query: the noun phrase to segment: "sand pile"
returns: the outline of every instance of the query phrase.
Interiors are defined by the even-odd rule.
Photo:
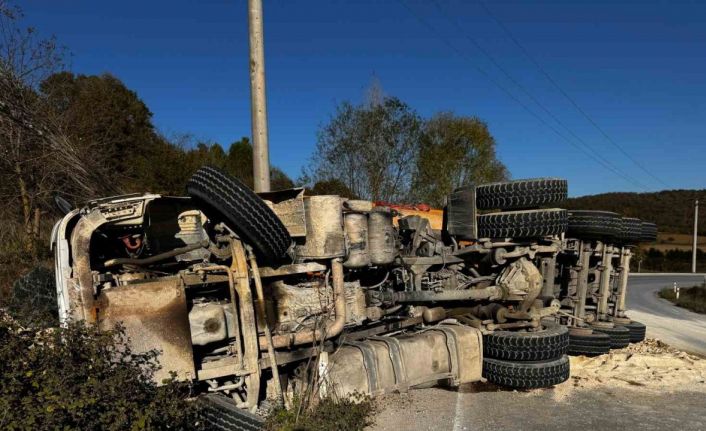
[[[607,385],[641,387],[648,390],[663,391],[706,391],[706,360],[675,349],[658,340],[648,339],[641,343],[633,344],[626,348],[612,351],[608,354],[590,358],[581,356],[577,357],[571,357],[571,379],[569,383],[576,387],[593,387]]]

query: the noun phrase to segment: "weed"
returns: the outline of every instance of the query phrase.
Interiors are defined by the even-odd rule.
[[[325,397],[312,405],[304,406],[301,397],[295,396],[291,404],[290,408],[278,407],[272,410],[267,419],[265,429],[269,431],[326,431],[330,430],[353,431],[359,431],[372,424],[371,417],[374,412],[374,405],[370,397],[355,394],[351,397],[343,398],[331,396]]]

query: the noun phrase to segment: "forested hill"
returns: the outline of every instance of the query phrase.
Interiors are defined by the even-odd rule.
[[[691,233],[693,228],[693,205],[696,198],[701,198],[701,205],[699,217],[699,235],[706,235],[706,189],[700,190],[669,190],[651,193],[639,193],[617,192],[571,198],[563,205],[569,209],[592,209],[612,211],[619,213],[625,216],[636,217],[656,223],[660,232],[681,233]]]

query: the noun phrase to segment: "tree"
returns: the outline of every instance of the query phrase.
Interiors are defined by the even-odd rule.
[[[408,197],[417,154],[417,146],[421,135],[422,121],[418,114],[402,101],[393,97],[383,97],[379,103],[372,103],[355,106],[348,102],[341,103],[327,125],[320,128],[316,150],[310,169],[312,182],[321,182],[339,180],[354,195],[364,199],[389,201],[402,200]]]
[[[197,143],[194,149],[186,151],[185,155],[186,161],[186,168],[181,171],[185,173],[184,184],[190,175],[203,165],[210,165],[220,168],[237,178],[252,189],[254,185],[253,166],[253,149],[248,137],[244,137],[232,143],[226,153],[218,143]],[[288,189],[294,186],[294,182],[279,168],[272,166],[270,170],[271,186],[272,190]]]
[[[62,67],[63,49],[58,46],[54,38],[41,39],[32,28],[23,28],[20,23],[23,14],[19,9],[8,6],[5,1],[0,2],[0,195],[6,204],[0,210],[5,221],[0,229],[0,238],[5,245],[2,258],[17,258],[11,251],[24,253],[35,259],[44,214],[49,210],[52,194],[61,188],[71,189],[75,193],[86,193],[91,191],[90,171],[82,165],[73,167],[82,159],[82,155],[67,137],[53,123],[48,104],[35,90],[39,81]]]
[[[438,206],[443,205],[445,197],[456,188],[466,185],[506,180],[508,176],[508,170],[497,158],[495,149],[496,144],[485,123],[475,117],[461,117],[449,112],[441,112],[425,122],[420,141],[412,190],[415,200]]]
[[[329,180],[323,180],[315,183],[312,188],[308,191],[310,195],[337,195],[348,198],[353,199],[357,198],[344,183],[337,179],[333,179]]]
[[[16,79],[32,88],[52,73],[63,68],[66,49],[58,44],[55,37],[41,38],[33,27],[24,27],[19,24],[24,16],[22,11],[19,7],[10,5],[6,0],[0,0],[0,63],[2,68],[13,72]]]
[[[130,90],[118,79],[110,74],[96,75],[78,75],[68,72],[60,72],[50,76],[40,84],[40,89],[56,116],[56,121],[65,135],[79,146],[83,152],[89,153],[102,161],[105,167],[104,176],[110,179],[109,184],[118,185],[118,191],[138,191],[159,186],[160,178],[154,176],[155,162],[163,163],[161,157],[166,149],[151,120],[152,114],[135,92]]]

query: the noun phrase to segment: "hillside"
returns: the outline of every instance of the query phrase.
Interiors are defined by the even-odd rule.
[[[613,211],[626,216],[635,217],[656,223],[660,232],[664,232],[684,234],[691,234],[693,227],[693,201],[699,196],[702,200],[699,217],[699,235],[706,235],[706,189],[699,190],[671,190],[649,193],[640,193],[618,192],[584,196],[568,199],[562,206],[568,209],[595,209]]]

